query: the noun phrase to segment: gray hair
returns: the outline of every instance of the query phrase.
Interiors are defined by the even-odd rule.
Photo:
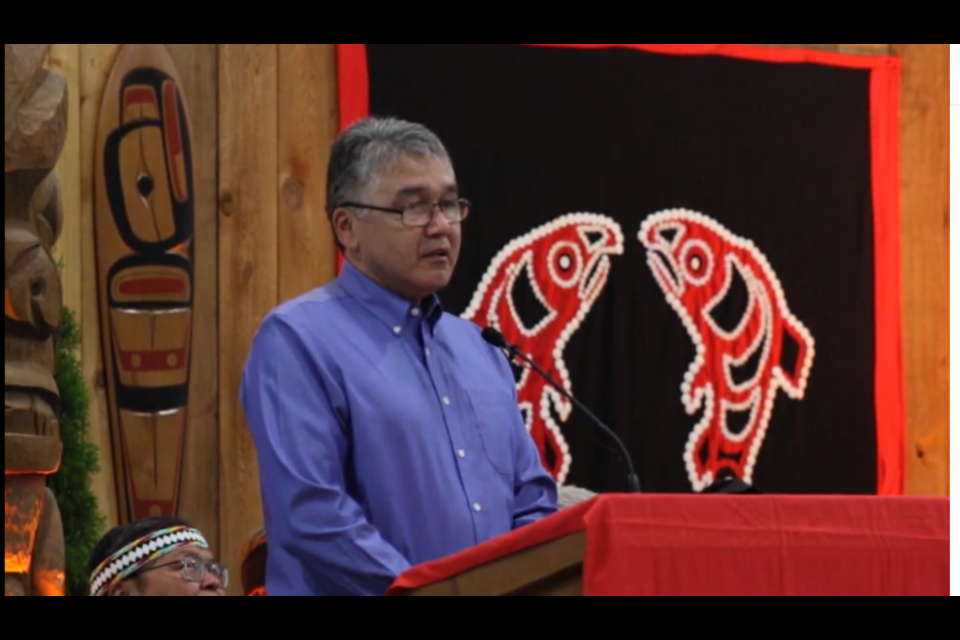
[[[331,148],[327,185],[327,216],[331,216],[340,203],[357,197],[358,190],[375,184],[381,171],[392,162],[407,156],[415,156],[425,158],[439,158],[450,161],[448,152],[438,137],[423,125],[392,118],[369,117],[358,121],[343,131]]]

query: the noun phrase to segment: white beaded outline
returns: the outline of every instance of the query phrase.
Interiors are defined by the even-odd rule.
[[[558,314],[549,304],[535,281],[531,266],[533,255],[532,244],[565,227],[574,226],[586,247],[593,246],[586,235],[592,231],[605,231],[603,251],[596,252],[593,258],[583,263],[582,274],[590,274],[600,259],[607,259],[606,265],[596,272],[592,298],[583,298],[585,291],[583,285],[578,293],[581,299],[576,315],[561,332],[552,353],[563,387],[572,394],[571,380],[563,356],[566,344],[581,325],[606,284],[610,270],[608,255],[622,255],[624,251],[624,235],[619,223],[607,215],[585,212],[575,212],[560,216],[510,241],[496,254],[484,274],[469,305],[460,316],[472,321],[481,308],[491,285],[506,263],[516,258],[517,252],[524,252],[514,265],[508,265],[503,284],[494,291],[484,324],[500,329],[492,311],[505,291],[510,291],[521,270],[526,271],[531,287],[538,300],[548,311],[549,320],[553,320]],[[539,401],[540,416],[557,441],[562,458],[561,467],[556,482],[563,485],[572,462],[569,447],[550,412],[551,399],[563,423],[568,419],[573,407],[559,392],[546,385]],[[529,332],[525,330],[511,298],[507,295],[507,302],[512,318],[524,337],[534,337],[544,325],[545,319]],[[526,427],[529,432],[532,426],[532,401],[524,401],[520,406],[527,405],[530,409],[526,414]],[[517,386],[518,392],[526,385],[528,378],[522,377]],[[612,237],[615,243],[612,248],[605,245]],[[552,263],[548,260],[552,278]]]
[[[782,389],[790,398],[798,400],[804,396],[815,355],[815,341],[808,329],[790,310],[780,282],[766,257],[751,240],[735,235],[717,221],[701,213],[682,208],[675,208],[657,212],[647,217],[641,224],[637,237],[641,244],[648,249],[647,261],[651,271],[660,284],[668,303],[678,315],[695,346],[696,354],[681,383],[681,399],[688,414],[693,414],[702,406],[704,398],[708,401],[703,416],[691,432],[683,456],[689,479],[695,491],[701,491],[714,481],[712,472],[707,472],[701,479],[697,475],[694,460],[696,443],[709,425],[713,415],[714,392],[712,383],[692,391],[691,386],[696,374],[705,363],[704,342],[691,318],[677,296],[669,293],[674,283],[667,287],[657,259],[646,239],[653,226],[666,223],[667,228],[675,228],[685,222],[692,222],[706,227],[729,243],[746,251],[758,262],[774,292],[784,323],[791,326],[807,344],[796,385],[788,379],[779,366],[772,367],[771,383],[767,389],[763,413],[756,438],[752,444],[744,470],[744,481],[749,484],[767,431],[778,389]],[[751,270],[747,270],[749,286],[758,279]],[[725,435],[729,433],[723,416],[721,421]],[[674,247],[683,239],[678,236],[670,245]],[[728,277],[724,292],[733,278]],[[712,319],[707,315],[707,320],[713,328]],[[766,358],[771,347],[768,340]],[[773,314],[768,305],[764,311]],[[725,372],[729,377],[729,369],[725,366]]]

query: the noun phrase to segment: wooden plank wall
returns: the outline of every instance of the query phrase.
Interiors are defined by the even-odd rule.
[[[326,154],[337,131],[336,116],[334,49],[330,44],[219,44],[219,119],[220,141],[219,201],[220,217],[219,297],[221,302],[220,339],[220,527],[221,553],[225,559],[237,559],[244,541],[262,524],[256,458],[238,397],[242,371],[252,338],[263,316],[278,304],[332,279],[335,269],[335,253],[325,213]]]
[[[949,44],[890,44],[893,53],[903,58],[901,101],[901,156],[904,358],[907,398],[908,442],[907,492],[916,495],[949,495],[950,434],[949,411],[949,377],[950,373],[949,340],[949,240],[950,218],[949,185]]]
[[[190,430],[185,463],[183,513],[217,542],[219,556],[238,573],[237,556],[244,541],[261,522],[257,464],[238,398],[240,377],[250,343],[262,316],[277,304],[330,280],[335,273],[335,253],[324,211],[327,151],[337,131],[335,59],[333,44],[166,44],[179,70],[192,120],[197,174],[197,316]],[[904,57],[902,127],[904,346],[908,398],[908,494],[949,495],[949,271],[948,142],[948,45],[807,44],[762,46],[806,47],[868,55],[894,53]],[[91,390],[94,439],[101,447],[103,469],[96,479],[96,492],[111,524],[117,521],[103,379],[93,235],[93,167],[95,127],[103,89],[120,44],[53,45],[49,65],[66,75],[70,84],[70,133],[58,169],[64,190],[65,229],[57,251],[64,264],[65,301],[78,312],[83,328],[82,365]]]
[[[261,522],[256,457],[238,398],[241,375],[250,342],[261,319],[279,302],[278,287],[278,47],[274,44],[220,44],[219,110],[220,150],[220,295],[222,314],[220,342],[220,452],[223,463],[221,477],[221,555],[228,559],[237,558],[243,542]]]
[[[190,395],[192,409],[184,466],[182,516],[202,528],[238,576],[236,559],[244,539],[261,521],[255,457],[237,399],[240,374],[249,344],[262,316],[278,303],[324,283],[334,276],[336,261],[324,207],[327,150],[337,130],[334,44],[253,45],[167,44],[179,72],[192,124],[196,178],[196,319]],[[66,304],[76,312],[83,331],[82,362],[91,397],[92,438],[100,448],[102,469],[93,482],[96,495],[110,526],[118,522],[104,380],[96,280],[93,179],[96,124],[104,88],[121,44],[58,44],[53,46],[47,66],[67,76],[70,94],[69,136],[57,169],[64,191],[65,227],[55,256],[62,262]]]
[[[279,44],[278,108],[279,216],[279,296],[281,300],[289,299],[335,277],[336,263],[329,253],[334,241],[325,211],[326,181],[329,147],[338,132],[338,112],[336,98],[334,45],[322,44]]]
[[[114,61],[120,49],[121,44],[80,44],[80,110],[78,119],[71,116],[69,126],[79,123],[81,143],[81,191],[82,255],[81,265],[82,299],[82,347],[81,364],[91,397],[90,411],[91,429],[100,448],[101,471],[95,479],[95,489],[109,524],[115,524],[118,518],[117,499],[113,460],[100,327],[100,310],[97,281],[97,267],[95,245],[95,144],[101,99]]]
[[[219,475],[221,464],[219,452],[219,396],[218,373],[219,368],[218,229],[217,201],[218,133],[217,83],[218,71],[218,49],[216,44],[165,44],[179,73],[186,104],[190,114],[195,172],[195,296],[191,378],[189,393],[191,407],[184,460],[182,500],[182,515],[202,530],[212,541],[219,538]]]

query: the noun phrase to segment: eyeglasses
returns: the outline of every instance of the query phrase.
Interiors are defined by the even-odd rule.
[[[139,573],[145,573],[157,569],[175,566],[179,565],[182,570],[184,579],[190,582],[201,582],[205,577],[208,571],[214,575],[218,580],[222,588],[227,589],[229,582],[229,573],[227,568],[219,563],[215,562],[205,562],[195,556],[185,556],[179,560],[142,569]]]
[[[413,227],[425,227],[432,221],[434,209],[439,208],[441,214],[448,223],[458,223],[468,217],[472,205],[468,200],[461,198],[456,200],[444,200],[437,202],[421,202],[409,204],[402,208],[389,208],[354,202],[342,202],[339,207],[352,207],[379,211],[401,215],[402,224]]]

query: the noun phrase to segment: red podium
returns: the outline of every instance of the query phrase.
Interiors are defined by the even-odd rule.
[[[565,510],[549,518],[450,557],[415,567],[400,577],[387,595],[429,596],[472,595],[572,595],[601,596],[688,595],[949,595],[949,498],[728,495],[603,495]]]

